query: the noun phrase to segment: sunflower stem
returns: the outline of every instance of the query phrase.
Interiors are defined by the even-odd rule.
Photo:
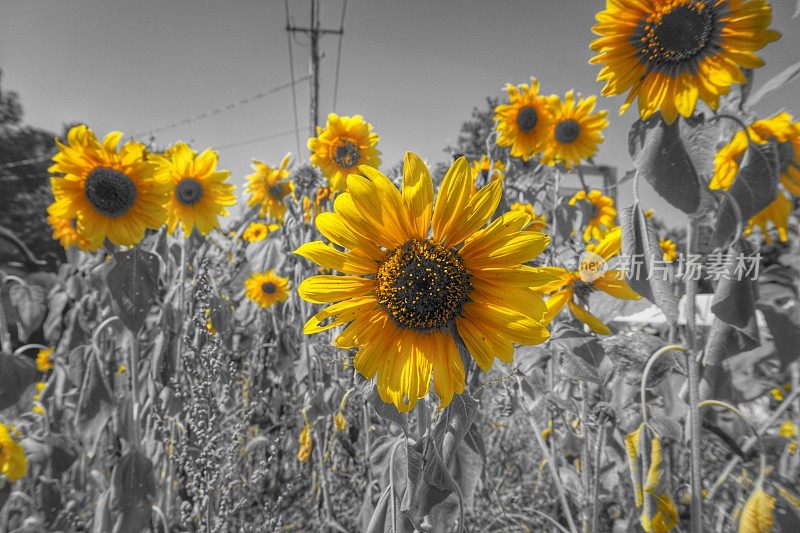
[[[689,418],[691,457],[691,533],[702,533],[703,529],[702,469],[701,432],[701,425],[699,405],[699,367],[698,360],[695,355],[697,348],[695,311],[696,311],[697,280],[692,275],[686,282],[686,317],[687,325],[686,329],[687,345],[689,349],[687,356],[689,399]],[[687,254],[691,256],[697,253],[697,241],[698,221],[695,216],[690,216],[687,234]]]
[[[580,408],[580,421],[583,438],[580,455],[580,470],[581,480],[583,487],[583,502],[581,514],[582,529],[583,533],[591,533],[590,522],[593,514],[592,509],[597,503],[591,500],[591,481],[590,477],[592,468],[590,456],[590,444],[589,440],[590,436],[588,429],[588,388],[585,380],[579,382],[579,389],[581,397]]]

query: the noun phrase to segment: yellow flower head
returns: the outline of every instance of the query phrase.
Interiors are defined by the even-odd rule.
[[[287,178],[291,175],[287,168],[292,154],[287,153],[281,161],[279,166],[274,169],[261,161],[255,160],[251,166],[256,171],[247,176],[248,183],[245,191],[251,195],[248,201],[250,207],[260,206],[259,216],[264,217],[268,214],[279,221],[283,221],[286,209],[284,198],[293,191],[293,184]]]
[[[518,86],[509,84],[505,85],[510,103],[499,105],[495,108],[494,117],[498,133],[497,142],[499,146],[510,147],[510,155],[527,160],[541,152],[545,145],[552,121],[551,105],[558,98],[554,96],[539,96],[539,81],[532,76],[530,86],[523,84]]]
[[[493,181],[472,195],[472,174],[466,157],[456,160],[445,175],[436,200],[429,170],[418,156],[410,152],[405,155],[402,191],[374,167],[358,167],[364,176],[353,174],[347,176],[347,192],[336,196],[333,212],[319,214],[315,224],[323,235],[346,252],[319,241],[304,244],[294,252],[321,265],[347,274],[314,276],[304,280],[297,292],[308,302],[331,304],[306,322],[304,333],[315,333],[349,322],[334,342],[340,348],[357,348],[354,368],[367,379],[375,379],[380,397],[405,413],[428,394],[431,380],[443,408],[465,387],[465,371],[453,333],[457,331],[467,350],[482,369],[489,370],[495,357],[511,362],[515,344],[539,344],[550,335],[541,323],[546,307],[532,288],[552,279],[540,269],[525,266],[549,244],[549,236],[523,230],[531,220],[527,213],[509,212],[488,224],[502,197],[502,181]]]
[[[798,436],[798,429],[796,424],[791,420],[785,420],[781,425],[779,429],[779,435],[783,438],[787,439],[791,439]]]
[[[678,256],[677,248],[677,244],[672,241],[668,239],[662,239],[659,243],[663,256],[663,260],[666,262],[673,262]]]
[[[620,110],[622,114],[637,96],[641,118],[646,119],[659,110],[667,123],[672,123],[679,114],[688,118],[694,110],[699,97],[713,109],[718,107],[720,95],[727,94],[733,83],[746,83],[742,68],[750,69],[763,66],[764,62],[754,53],[781,36],[769,27],[772,17],[770,5],[764,0],[606,0],[606,9],[596,15],[597,23],[592,29],[599,37],[590,46],[597,54],[589,63],[603,65],[596,80],[606,82],[602,92],[605,97],[629,92],[626,101]]]
[[[555,281],[542,286],[538,289],[541,294],[553,292],[546,301],[547,310],[544,320],[545,324],[551,322],[566,305],[577,319],[586,324],[595,332],[602,335],[610,335],[611,331],[600,319],[586,310],[580,302],[575,302],[575,297],[585,301],[593,291],[600,290],[616,298],[630,300],[638,300],[642,297],[630,288],[625,279],[624,271],[617,269],[605,270],[606,263],[619,253],[621,248],[621,228],[616,226],[596,245],[587,246],[587,257],[583,258],[578,270],[571,272],[561,267],[548,267],[544,269],[555,277]]]
[[[500,160],[495,160],[491,161],[486,155],[482,155],[480,159],[472,162],[472,173],[474,181],[474,187],[477,189],[479,185],[483,185],[487,183],[491,180],[503,180],[505,176],[505,164]]]
[[[530,215],[531,219],[531,223],[527,226],[526,230],[541,232],[547,228],[547,219],[544,213],[537,215],[533,207],[530,203],[512,203],[509,207],[511,211],[521,212]]]
[[[592,239],[600,241],[608,230],[614,227],[617,214],[614,204],[614,200],[610,197],[606,196],[599,190],[592,190],[587,194],[585,190],[580,190],[569,200],[569,205],[575,206],[578,201],[584,201],[589,202],[591,211],[590,216],[585,228],[583,235],[584,242],[588,242]]]
[[[51,359],[53,351],[52,347],[46,349],[42,349],[38,351],[36,361],[36,366],[38,371],[43,373],[53,369],[54,365]]]
[[[226,181],[231,173],[226,170],[217,170],[218,156],[216,151],[207,149],[199,155],[187,145],[179,142],[171,148],[169,157],[155,155],[151,157],[157,166],[156,177],[171,184],[172,190],[166,204],[168,216],[168,232],[174,233],[179,223],[187,236],[195,227],[202,235],[208,234],[212,229],[220,227],[218,217],[228,215],[227,206],[235,205],[234,186]]]
[[[366,122],[361,115],[350,116],[340,116],[334,113],[329,113],[325,129],[317,127],[317,137],[313,137],[308,140],[308,148],[311,152],[310,160],[313,165],[319,168],[328,180],[331,187],[334,191],[343,191],[346,187],[346,178],[348,174],[355,171],[361,165],[376,167],[380,165],[380,153],[376,148],[380,136],[372,131],[372,125]]]
[[[36,404],[32,407],[31,411],[36,414],[40,416],[44,416],[46,413],[43,407],[40,404]]]
[[[778,388],[774,388],[770,390],[770,393],[774,399],[778,402],[782,402],[784,398],[782,390]]]
[[[591,158],[597,151],[598,146],[603,140],[602,131],[608,126],[607,115],[606,111],[593,112],[596,102],[596,97],[580,98],[576,102],[574,91],[568,91],[563,102],[555,98],[553,104],[553,119],[548,132],[548,139],[544,146],[542,160],[545,164],[554,165],[562,162],[568,170],[582,161]]]
[[[328,200],[333,200],[335,196],[335,191],[330,188],[332,187],[319,187],[313,200],[308,196],[303,197],[302,207],[303,209],[305,222],[310,222],[313,216],[315,216],[323,211],[323,204]]]
[[[275,224],[267,224],[259,222],[254,222],[249,225],[242,235],[242,239],[248,242],[257,242],[263,240],[271,233],[279,229],[281,225]]]
[[[267,308],[280,301],[284,301],[288,298],[290,286],[288,278],[283,278],[271,271],[261,273],[253,273],[245,282],[245,292],[247,297],[263,308]]]
[[[53,230],[52,238],[59,241],[62,246],[66,249],[74,246],[83,251],[87,251],[92,249],[92,244],[78,228],[78,222],[76,218],[68,219],[60,218],[48,213],[47,221]]]
[[[61,175],[51,178],[51,186],[55,201],[47,208],[50,216],[63,220],[77,220],[75,227],[80,235],[89,243],[88,249],[97,250],[107,237],[112,243],[130,246],[135,244],[143,238],[146,229],[157,229],[165,222],[166,214],[163,205],[171,186],[167,182],[156,179],[154,175],[155,166],[145,158],[144,146],[140,143],[128,142],[117,148],[123,134],[119,132],[108,133],[101,144],[90,129],[83,124],[69,130],[66,145],[55,139],[59,150],[53,157],[54,164],[49,168],[49,173]]]
[[[127,365],[123,363],[119,365],[115,371],[115,375],[119,376],[123,374],[128,371],[128,369]]]
[[[9,427],[4,424],[0,423],[0,474],[12,482],[16,481],[26,475],[28,463],[27,458],[23,449],[14,439],[11,434]]]
[[[308,422],[306,422],[300,434],[298,451],[296,456],[298,461],[302,463],[307,462],[311,455],[313,447],[313,442],[311,432],[311,427]]]
[[[342,411],[337,411],[337,412],[334,418],[334,426],[336,431],[340,433],[346,429],[347,422],[345,417]]]
[[[756,225],[758,226],[767,245],[773,242],[769,233],[770,225],[774,227],[777,231],[779,240],[785,243],[788,239],[788,220],[793,208],[793,203],[784,193],[779,192],[776,199],[765,208],[750,219],[744,233],[749,236]]]

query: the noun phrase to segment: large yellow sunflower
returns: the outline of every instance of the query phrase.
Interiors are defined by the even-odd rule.
[[[545,270],[556,277],[556,281],[542,286],[536,289],[543,294],[555,291],[546,301],[547,311],[545,315],[545,323],[552,321],[566,304],[577,319],[586,324],[595,332],[602,335],[610,335],[611,331],[600,319],[587,310],[581,300],[586,301],[592,292],[599,290],[619,299],[640,300],[641,296],[630,288],[625,279],[624,271],[618,269],[603,271],[607,262],[620,252],[621,244],[621,227],[615,226],[597,245],[586,249],[591,252],[588,257],[584,257],[578,270],[571,272],[561,267],[545,267]],[[579,301],[575,301],[576,295]]]
[[[66,145],[55,139],[59,150],[53,157],[54,163],[49,169],[50,173],[63,175],[51,178],[51,185],[55,200],[48,208],[49,215],[64,220],[77,220],[77,227],[90,244],[89,249],[94,250],[100,247],[106,238],[113,243],[130,246],[135,244],[143,238],[146,229],[158,229],[164,222],[167,215],[163,205],[171,186],[168,182],[157,179],[154,175],[155,166],[145,159],[144,147],[139,143],[129,142],[117,149],[123,134],[119,132],[108,133],[101,144],[86,125],[78,125],[69,130]]]
[[[267,308],[278,302],[284,301],[288,298],[290,286],[288,278],[281,277],[272,271],[253,273],[245,282],[245,292],[247,297],[258,304],[261,308]]]
[[[334,113],[329,113],[325,129],[317,128],[317,137],[309,138],[307,146],[311,153],[310,161],[315,166],[319,168],[328,180],[332,189],[337,192],[345,189],[347,175],[356,170],[358,166],[363,165],[377,167],[381,162],[379,157],[380,153],[376,148],[380,136],[372,131],[372,125],[366,122],[361,115],[350,116],[340,116]]]
[[[611,197],[605,196],[600,190],[592,190],[587,194],[585,190],[580,190],[573,195],[568,205],[575,206],[579,200],[589,202],[591,211],[589,220],[587,221],[583,235],[584,242],[588,242],[593,238],[599,242],[607,232],[615,226],[617,211],[614,206],[614,201]]]
[[[208,148],[199,155],[185,143],[177,143],[169,151],[169,157],[155,155],[151,157],[157,166],[156,174],[159,179],[171,183],[174,188],[166,203],[168,218],[168,232],[173,233],[180,222],[184,234],[188,235],[195,227],[204,236],[213,229],[219,227],[218,216],[228,216],[227,206],[235,205],[234,186],[225,182],[230,175],[228,170],[217,171],[218,153]]]
[[[499,146],[510,147],[510,155],[527,160],[541,152],[546,141],[552,118],[551,105],[557,96],[539,96],[539,81],[532,76],[530,86],[523,84],[518,86],[507,84],[506,89],[510,103],[499,105],[495,108],[494,118],[496,122],[496,128],[499,134],[496,141]]]
[[[788,220],[793,208],[793,203],[783,192],[779,192],[775,200],[765,208],[750,219],[745,230],[745,235],[750,235],[755,226],[758,226],[766,243],[770,244],[773,242],[769,232],[770,228],[770,222],[778,233],[778,237],[781,242],[786,242],[788,239]]]
[[[13,483],[26,475],[28,463],[24,450],[14,439],[11,434],[8,427],[4,424],[0,423],[0,474]]]
[[[591,47],[598,54],[589,62],[603,65],[596,79],[607,82],[601,93],[605,96],[617,95],[629,91],[626,101],[619,111],[623,114],[637,95],[641,118],[646,119],[659,110],[667,123],[672,123],[679,114],[687,117],[691,115],[699,97],[713,109],[717,108],[720,95],[727,94],[732,83],[745,83],[742,68],[753,69],[765,63],[754,53],[781,36],[769,27],[772,17],[770,5],[764,0],[607,0],[605,10],[598,13],[593,31],[601,37],[592,42]]]
[[[548,138],[543,150],[542,162],[551,165],[563,163],[568,170],[583,160],[591,158],[596,152],[598,146],[603,140],[602,130],[608,126],[607,115],[605,110],[593,113],[596,102],[596,97],[580,98],[576,104],[574,91],[568,91],[563,102],[557,99],[553,103],[553,119],[548,134]]]
[[[359,166],[364,176],[352,174],[347,177],[347,192],[336,197],[333,212],[323,213],[316,218],[317,229],[330,241],[348,250],[344,252],[320,241],[303,244],[295,253],[323,266],[342,272],[345,276],[326,275],[307,278],[297,292],[310,303],[335,303],[314,315],[303,328],[306,333],[316,333],[342,324],[350,323],[334,341],[341,348],[359,348],[353,366],[367,379],[375,378],[380,398],[406,412],[428,394],[431,377],[442,407],[450,403],[454,394],[464,392],[465,370],[455,339],[460,337],[467,351],[482,369],[489,370],[495,357],[510,363],[514,353],[514,343],[538,344],[550,336],[541,321],[546,309],[533,287],[552,279],[549,274],[524,264],[538,255],[550,242],[545,234],[523,231],[531,216],[518,212],[506,213],[484,227],[496,209],[502,196],[502,182],[493,181],[472,195],[472,175],[466,158],[459,158],[445,175],[435,203],[431,174],[418,156],[407,152],[404,163],[402,191],[375,168]]]
[[[264,217],[268,214],[282,222],[286,209],[284,199],[293,189],[292,182],[286,179],[291,175],[287,168],[292,154],[287,153],[281,161],[279,166],[274,169],[261,161],[255,160],[251,166],[256,171],[247,176],[248,182],[245,192],[251,194],[247,205],[251,207],[260,206],[259,216]]]

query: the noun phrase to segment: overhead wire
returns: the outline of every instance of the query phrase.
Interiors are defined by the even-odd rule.
[[[292,84],[291,89],[292,89],[293,111],[295,130],[295,136],[298,158],[301,153],[300,135],[299,134],[300,129],[299,124],[297,103],[296,88],[294,84]],[[288,52],[289,57],[290,75],[291,79],[295,80],[292,41],[292,32],[287,31]],[[289,5],[288,0],[285,0],[285,13],[287,30],[290,26],[291,20],[290,21]]]
[[[347,0],[343,0],[340,24],[338,45],[335,74],[335,80],[333,98],[333,110],[337,111],[337,106],[339,79],[341,57],[343,37],[343,31],[347,5]]]

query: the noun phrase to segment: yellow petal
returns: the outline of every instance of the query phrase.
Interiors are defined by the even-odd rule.
[[[411,224],[414,237],[418,239],[426,238],[430,227],[433,203],[433,188],[432,179],[425,163],[415,154],[411,152],[406,152],[403,169],[403,177],[402,200],[411,219]]]
[[[321,241],[313,241],[300,246],[294,253],[301,256],[322,266],[348,274],[375,274],[378,265],[375,261],[337,250],[333,247],[325,244]]]
[[[303,281],[298,288],[298,292],[304,300],[314,303],[325,303],[334,302],[365,295],[373,290],[375,284],[374,280],[351,276],[320,275],[311,277]]]

